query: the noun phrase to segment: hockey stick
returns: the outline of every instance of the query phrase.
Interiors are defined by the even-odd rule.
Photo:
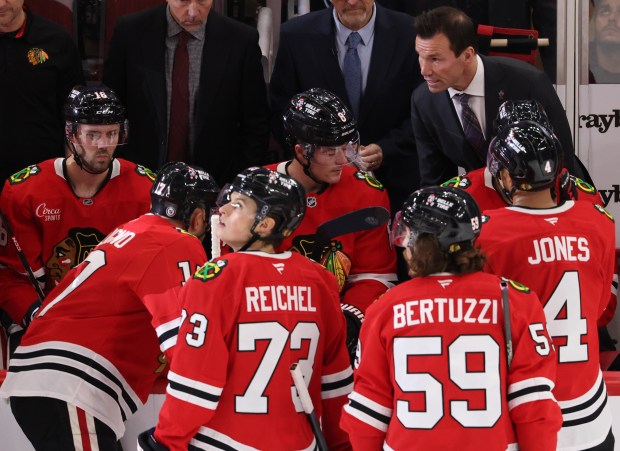
[[[324,247],[329,244],[330,239],[342,235],[372,229],[385,224],[389,221],[390,217],[388,210],[383,207],[377,206],[367,207],[347,213],[322,223],[317,229],[315,243],[312,252],[309,256],[312,260],[319,261]]]
[[[503,280],[500,284],[502,293],[502,300],[504,316],[504,332],[506,344],[507,363],[508,368],[510,368],[513,357],[513,348],[511,328],[510,315],[510,311],[508,291],[507,283]]]
[[[43,302],[45,298],[45,296],[35,276],[33,271],[26,258],[17,239],[14,234],[6,217],[2,211],[0,211],[0,219],[4,225],[13,243],[14,247],[31,284],[34,288],[38,296],[40,301]]]
[[[290,372],[300,400],[305,413],[306,413],[308,419],[313,433],[316,439],[318,448],[319,451],[326,451],[328,450],[325,438],[321,430],[319,422],[315,412],[311,398],[307,388],[300,368],[298,364],[295,363],[290,366]]]

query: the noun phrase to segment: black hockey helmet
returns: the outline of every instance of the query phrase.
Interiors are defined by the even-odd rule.
[[[402,247],[410,247],[414,245],[419,235],[425,233],[435,236],[439,243],[441,249],[450,253],[462,251],[472,248],[474,241],[480,232],[481,224],[481,212],[474,198],[466,191],[452,187],[429,187],[414,191],[404,204],[402,210],[396,214],[391,235],[393,244]]]
[[[167,162],[158,172],[151,191],[151,213],[168,218],[182,221],[185,227],[188,228],[191,215],[196,208],[204,208],[208,216],[215,205],[219,188],[213,177],[199,167],[193,167],[181,162]]]
[[[128,131],[128,126],[125,114],[125,108],[113,90],[105,86],[75,86],[69,94],[64,106],[64,111],[66,123],[66,133],[68,138],[77,132],[77,124],[94,124],[99,125],[120,124],[118,145],[126,142]]]
[[[237,192],[253,199],[257,205],[257,211],[254,223],[250,231],[253,235],[257,224],[268,216],[273,218],[277,222],[271,235],[277,237],[287,237],[294,231],[301,222],[305,213],[306,203],[305,192],[302,186],[289,176],[262,167],[251,167],[238,174],[232,183],[226,185],[222,190],[216,203],[220,206],[230,202],[232,192]]]
[[[538,191],[552,186],[562,168],[560,147],[556,137],[543,126],[533,121],[520,121],[503,128],[489,146],[487,157],[487,167],[489,171],[495,178],[499,180],[501,170],[506,169],[512,179],[515,188],[524,191]],[[510,198],[513,193],[506,193]]]
[[[357,122],[349,108],[334,94],[322,88],[314,88],[295,95],[291,98],[289,108],[283,115],[284,127],[288,134],[288,139],[291,146],[299,142],[309,144],[313,146],[335,146],[347,143],[352,143],[359,148],[359,134],[357,128]],[[305,156],[310,159],[312,154]]]
[[[553,128],[543,107],[537,100],[508,100],[502,103],[499,108],[493,123],[496,134],[502,129],[507,126],[514,123],[527,120],[535,122],[547,129],[552,134]]]

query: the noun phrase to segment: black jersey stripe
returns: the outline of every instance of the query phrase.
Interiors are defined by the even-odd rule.
[[[191,387],[169,379],[169,385],[171,389],[191,395],[212,402],[218,402],[220,398],[220,395],[215,395],[211,393]]]
[[[547,392],[551,391],[551,385],[540,384],[542,385],[537,385],[524,388],[508,394],[506,400],[511,401],[519,397],[534,393]]]
[[[390,422],[391,418],[387,416],[381,414],[364,405],[357,401],[350,399],[349,402],[349,406],[366,414],[387,425]]]
[[[608,399],[607,395],[605,395],[604,399],[599,408],[591,414],[587,416],[580,418],[563,422],[562,427],[569,427],[589,423],[593,421],[601,414],[605,407],[607,403]]]
[[[177,335],[178,335],[179,327],[177,326],[165,332],[158,336],[158,338],[160,345],[164,343],[166,341],[172,338]]]
[[[602,378],[599,385],[594,395],[591,398],[584,402],[580,404],[574,406],[563,408],[561,410],[563,415],[580,411],[586,409],[591,406],[603,395],[604,391],[604,382]]]
[[[200,441],[217,449],[228,451],[236,451],[236,448],[226,444],[212,437],[207,436],[203,434],[197,433],[194,437],[195,439]],[[199,450],[200,448],[190,446],[187,450]]]
[[[56,363],[47,362],[38,364],[17,366],[13,365],[10,367],[9,372],[16,373],[26,371],[49,370],[57,371],[71,374],[78,377],[108,395],[115,400],[119,408],[123,421],[126,421],[128,415],[120,404],[118,395],[115,390],[98,379],[81,370],[67,365]],[[137,411],[137,407],[133,401],[128,406],[132,414]]]
[[[353,383],[353,374],[350,374],[349,376],[345,378],[338,381],[326,383],[322,383],[321,385],[321,389],[323,392],[330,391],[345,387]]]
[[[45,348],[38,351],[20,352],[16,352],[11,359],[17,359],[25,361],[33,358],[57,356],[58,357],[62,357],[79,362],[87,366],[96,370],[112,382],[120,391],[123,399],[129,407],[132,412],[137,411],[137,405],[129,394],[125,389],[121,381],[105,367],[91,358],[75,352],[67,350]]]

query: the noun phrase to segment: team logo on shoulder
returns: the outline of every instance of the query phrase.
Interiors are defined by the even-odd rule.
[[[35,66],[41,64],[45,62],[49,59],[49,55],[43,50],[39,48],[33,48],[28,51],[27,55],[28,61],[31,65]]]
[[[457,188],[464,189],[468,188],[472,184],[469,178],[464,176],[456,176],[444,182],[439,186],[444,187],[452,187]]]
[[[508,283],[511,287],[520,292],[526,293],[530,293],[530,289],[526,286],[518,282],[502,277],[499,278],[502,280]]]
[[[603,207],[597,204],[593,204],[594,208],[598,211],[606,216],[613,222],[615,222],[613,215],[612,215]]]
[[[593,194],[597,191],[595,187],[592,185],[577,177],[574,177],[574,182],[576,187],[580,190],[584,192],[589,194]]]
[[[205,282],[213,279],[220,275],[223,269],[227,264],[227,260],[218,260],[216,261],[210,261],[197,270],[193,277],[195,279]]]
[[[367,185],[378,190],[383,191],[384,187],[381,182],[378,181],[371,173],[361,170],[354,173],[355,178],[362,181],[365,181]]]
[[[179,227],[175,227],[176,230],[180,233],[185,235],[194,236],[196,236],[192,234],[192,233],[184,229]]]
[[[156,173],[142,165],[136,165],[136,169],[135,170],[139,175],[148,177],[148,179],[152,182],[154,182],[156,177]]]
[[[38,175],[41,171],[38,165],[35,164],[27,167],[17,172],[9,177],[9,184],[14,185],[19,184],[25,181],[32,176]]]
[[[488,223],[487,222],[490,220],[490,216],[486,215],[481,215],[481,220],[482,224]]]

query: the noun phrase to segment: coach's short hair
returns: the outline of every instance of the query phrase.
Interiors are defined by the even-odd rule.
[[[448,39],[450,43],[450,48],[458,57],[466,48],[470,46],[477,50],[476,33],[472,19],[462,11],[454,7],[442,6],[426,11],[417,16],[415,20],[416,34],[423,39],[429,39],[440,33],[444,34]]]

